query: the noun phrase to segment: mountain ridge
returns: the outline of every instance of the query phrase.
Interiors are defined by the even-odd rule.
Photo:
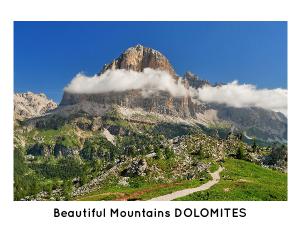
[[[71,115],[78,114],[86,114],[94,117],[103,116],[110,111],[116,106],[129,109],[140,109],[143,111],[155,114],[160,114],[176,118],[180,118],[190,124],[198,123],[203,124],[207,127],[220,127],[234,128],[243,131],[251,137],[259,138],[268,141],[286,141],[287,137],[287,118],[281,114],[268,110],[254,107],[250,108],[239,108],[229,107],[223,104],[218,104],[196,101],[189,96],[175,97],[166,91],[160,91],[153,93],[148,96],[143,96],[142,90],[128,90],[130,91],[100,93],[96,94],[84,94],[72,93],[65,91],[58,108],[52,110],[50,115],[58,115],[67,118]],[[175,70],[168,60],[163,54],[156,50],[138,45],[125,50],[117,59],[115,59],[109,64],[104,66],[100,72],[100,74],[109,70],[119,69],[132,70],[137,72],[141,72],[146,68],[156,69],[168,72],[174,79],[174,82],[182,81],[187,89],[191,87],[196,89],[207,85],[214,86],[223,84],[217,84],[213,85],[207,80],[200,79],[198,76],[189,71],[185,73],[182,79],[177,76]],[[148,121],[146,119],[141,121]]]
[[[58,106],[53,100],[49,99],[48,98],[44,93],[35,94],[31,92],[27,92],[25,93],[15,93],[14,96],[14,118],[17,120],[22,120],[31,118],[41,116],[50,111],[54,109]]]

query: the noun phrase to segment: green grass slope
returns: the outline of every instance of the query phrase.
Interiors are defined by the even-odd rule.
[[[191,195],[176,199],[182,201],[245,201],[287,201],[287,174],[277,171],[265,168],[255,164],[246,161],[234,159],[227,159],[224,163],[225,170],[222,173],[220,182],[208,190],[191,194]]]
[[[195,180],[191,180],[179,181],[175,183],[165,184],[150,184],[142,183],[135,181],[132,186],[126,187],[115,186],[111,187],[106,187],[101,190],[95,191],[88,194],[84,196],[78,197],[74,200],[81,201],[93,201],[116,200],[125,200],[129,201],[134,200],[148,200],[155,197],[165,195],[177,191],[184,189],[197,187],[208,181],[207,179],[201,181]]]

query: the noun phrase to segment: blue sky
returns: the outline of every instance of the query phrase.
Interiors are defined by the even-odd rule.
[[[110,62],[129,47],[139,44],[159,50],[168,58],[178,74],[182,75],[188,70],[213,83],[218,82],[229,82],[237,79],[241,83],[249,83],[254,84],[259,88],[287,88],[287,22],[281,22],[15,22],[14,27],[14,84],[15,92],[24,92],[31,91],[37,93],[43,92],[58,103],[63,95],[63,89],[77,73],[82,72],[88,75],[92,75],[100,71],[103,65]]]

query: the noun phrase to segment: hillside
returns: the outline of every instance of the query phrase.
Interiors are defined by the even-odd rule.
[[[265,159],[271,156],[272,152],[271,148],[249,145],[240,140],[240,135],[230,135],[225,139],[209,135],[199,127],[181,122],[160,122],[149,117],[147,121],[124,119],[120,112],[116,111],[99,118],[76,116],[66,122],[56,119],[55,123],[61,122],[57,125],[46,124],[36,128],[21,126],[15,128],[15,160],[20,161],[14,165],[18,168],[15,172],[16,198],[23,198],[44,200],[78,199],[91,193],[105,192],[112,189],[121,190],[130,188],[130,190],[159,187],[163,185],[168,188],[165,192],[172,191],[176,189],[198,185],[200,180],[205,181],[208,177],[208,170],[218,161],[222,161],[229,156],[247,160],[260,164],[268,161],[267,166],[280,167],[285,166],[278,157],[273,163]],[[159,188],[160,192],[152,195],[165,193]]]
[[[227,159],[224,164],[225,170],[222,174],[221,181],[209,190],[192,194],[188,196],[177,199],[177,200],[184,201],[188,200],[197,201],[241,201],[245,200],[254,201],[272,201],[276,200],[287,201],[287,175],[283,173],[258,166],[254,164],[244,161],[231,159]]]

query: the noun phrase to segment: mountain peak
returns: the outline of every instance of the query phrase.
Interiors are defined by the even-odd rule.
[[[130,48],[143,49],[144,47],[144,46],[140,44],[138,44],[135,46]]]
[[[100,73],[103,73],[108,70],[121,69],[131,70],[141,72],[146,68],[151,68],[157,70],[162,70],[167,72],[171,75],[175,77],[176,73],[174,69],[166,57],[160,52],[154,49],[146,47],[140,44],[136,44],[138,45],[129,48],[122,53],[118,58],[113,60],[110,64],[105,65]]]
[[[56,108],[57,104],[53,101],[47,98],[47,96],[43,93],[35,94],[31,92],[26,92],[28,93],[16,93],[14,96],[14,114],[15,119],[20,120],[22,120],[34,117],[40,116],[51,110]]]

